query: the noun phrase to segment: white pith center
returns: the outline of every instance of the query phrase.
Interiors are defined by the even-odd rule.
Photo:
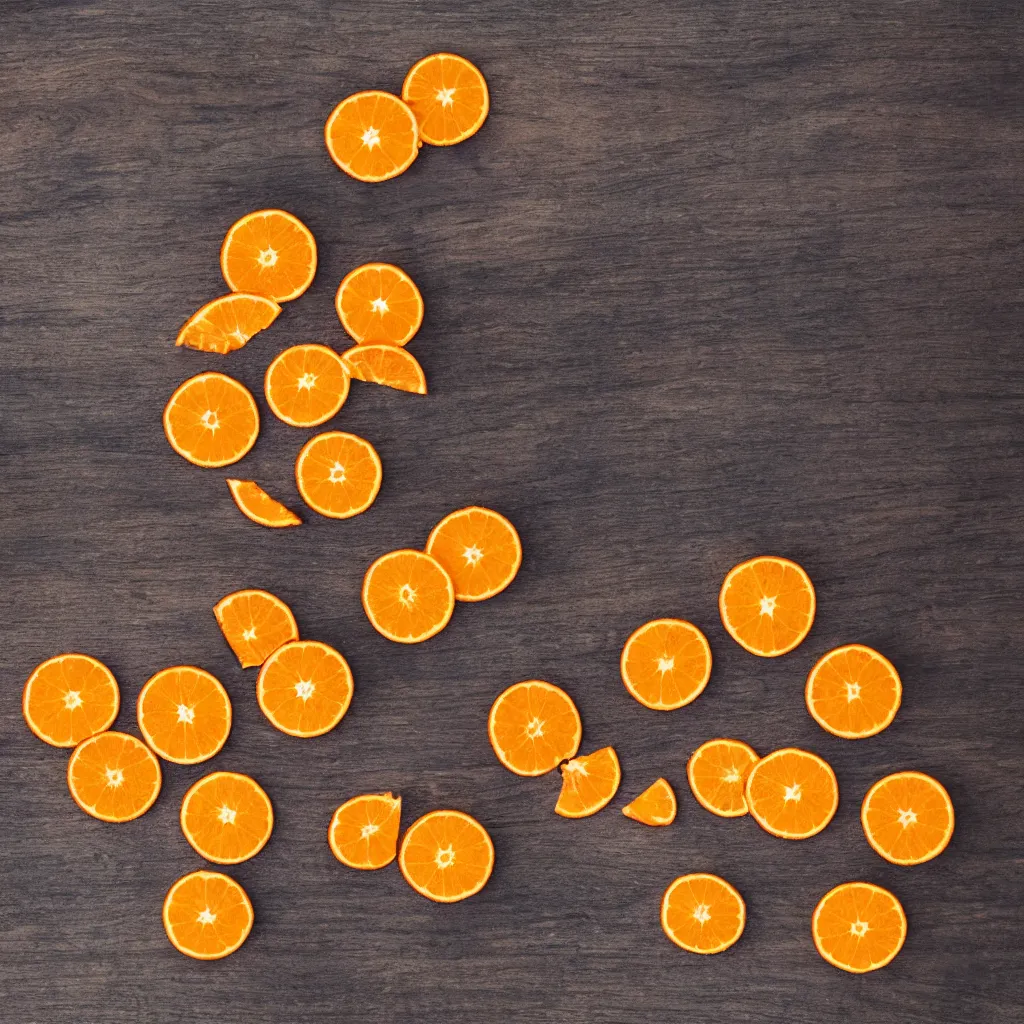
[[[257,637],[257,632],[255,627],[249,627],[243,631],[242,637],[244,641],[250,642],[255,641]]]
[[[442,88],[437,90],[436,97],[437,101],[444,107],[452,106],[455,89],[453,88]]]
[[[316,383],[317,378],[316,375],[310,372],[307,372],[298,378],[297,384],[298,390],[312,390]]]
[[[777,602],[777,598],[764,596],[760,600],[760,614],[773,617]]]
[[[244,345],[248,341],[248,337],[239,327],[234,330],[229,336],[234,338],[240,345]]]
[[[378,129],[371,126],[366,129],[362,135],[361,139],[364,145],[371,149],[380,144],[380,133]]]
[[[861,694],[861,687],[859,683],[846,683],[847,702],[850,703],[860,698]]]
[[[116,788],[120,786],[124,783],[124,774],[122,770],[118,768],[105,768],[106,782],[108,786]]]
[[[217,915],[209,910],[208,906],[197,915],[197,923],[204,925],[210,925],[214,924]]]
[[[469,566],[475,566],[483,557],[483,551],[478,547],[474,545],[464,549],[463,555],[466,562]]]
[[[738,783],[742,780],[740,774],[736,768],[734,767],[728,769],[723,777],[724,782],[732,784]]]
[[[231,825],[235,823],[237,815],[237,811],[224,805],[219,809],[218,818],[221,823]]]
[[[362,826],[360,835],[364,840],[369,838],[380,830],[380,826],[373,823],[368,823]]]
[[[796,783],[785,787],[784,796],[784,801],[788,803],[788,802],[792,801],[796,802],[800,801],[802,795],[800,783]]]
[[[207,409],[200,418],[202,425],[215,432],[220,426],[218,416],[216,411]]]
[[[451,845],[443,849],[439,848],[435,857],[435,862],[438,868],[443,870],[451,866],[455,860],[455,853]]]
[[[193,708],[183,704],[177,705],[177,720],[179,723],[190,724],[194,723],[195,713]]]
[[[340,483],[345,482],[345,469],[344,465],[337,461],[330,467],[328,480],[332,483]]]
[[[415,603],[416,595],[416,590],[408,584],[403,584],[399,591],[399,600],[403,605],[410,606]]]
[[[588,774],[584,765],[578,761],[572,760],[565,765],[563,771],[570,773],[575,773],[584,775],[584,776]]]
[[[526,730],[527,736],[531,739],[536,739],[544,735],[544,730],[543,728],[544,724],[536,715],[527,723]]]
[[[389,307],[385,299],[381,297],[371,300],[371,310],[375,313],[382,315],[389,311]]]
[[[67,710],[72,711],[83,705],[84,701],[82,699],[79,691],[68,691],[64,697],[64,705]]]
[[[276,263],[278,259],[278,252],[272,248],[268,247],[260,252],[257,259],[260,266],[266,268],[273,267]]]
[[[672,671],[674,668],[674,657],[663,657],[658,657],[657,669],[662,674]]]
[[[313,695],[315,691],[315,684],[307,680],[301,680],[295,684],[295,689],[297,697],[305,701],[309,700]]]
[[[901,810],[898,813],[898,821],[901,826],[905,828],[912,824],[916,823],[918,819],[916,813],[911,809]]]
[[[711,919],[710,908],[704,904],[700,904],[695,907],[692,917],[702,925],[707,923]]]
[[[851,923],[850,930],[851,935],[861,939],[869,930],[869,923],[859,920]]]

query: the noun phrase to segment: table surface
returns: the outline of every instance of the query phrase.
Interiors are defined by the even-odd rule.
[[[1024,135],[1020,5],[980,0],[815,5],[790,0],[553,4],[516,2],[38,3],[6,0],[1,47],[0,158],[3,654],[0,954],[5,1019],[14,1022],[546,1022],[1005,1022],[1021,1020],[1022,519],[1024,465],[1020,186]],[[428,314],[411,348],[429,377],[428,398],[357,386],[335,423],[372,440],[384,460],[384,487],[368,513],[339,523],[308,512],[299,530],[263,531],[238,515],[219,471],[200,471],[172,453],[160,428],[161,407],[178,382],[205,368],[229,370],[255,391],[264,424],[256,447],[236,469],[298,509],[292,461],[307,436],[270,416],[260,382],[270,357],[298,341],[346,345],[332,302],[343,273],[371,259],[400,263],[422,287]],[[63,752],[42,745],[24,728],[18,699],[33,665],[64,650],[89,651],[113,668],[124,694],[118,726],[131,731],[139,686],[159,667],[194,662],[222,678],[236,709],[231,740],[211,765],[167,766],[161,799],[141,820],[115,827],[84,816],[69,799]],[[258,921],[245,947],[222,963],[193,963],[166,942],[159,907],[171,882],[201,864],[177,827],[181,795],[211,767],[252,772],[271,794],[278,821],[267,849],[231,872],[250,892]],[[441,636],[407,649],[376,635],[359,607],[361,575],[379,553],[421,543],[444,513],[474,502],[502,510],[520,529],[526,556],[515,584],[488,603],[460,607]],[[492,113],[477,137],[453,149],[425,149],[406,175],[378,187],[349,180],[326,157],[321,125],[337,100],[364,87],[396,90],[415,59],[443,48],[477,61],[492,86]],[[237,668],[210,611],[220,596],[243,587],[266,587],[291,603],[304,636],[337,645],[353,665],[357,696],[341,727],[311,742],[275,733],[254,702],[254,673]],[[386,788],[403,794],[405,822],[436,806],[460,807],[486,824],[498,852],[493,878],[478,896],[454,906],[433,905],[407,887],[396,867],[363,874],[339,866],[324,841],[330,813],[347,796]],[[226,358],[174,348],[178,325],[224,288],[217,263],[222,234],[240,214],[271,205],[293,210],[316,234],[321,263],[313,288],[245,349]],[[740,736],[762,752],[795,743],[832,763],[843,795],[834,823],[814,840],[793,844],[701,810],[686,787],[685,759],[714,735]],[[612,807],[588,821],[556,818],[557,775],[525,780],[502,769],[487,743],[485,714],[500,689],[531,676],[562,684],[582,709],[585,750],[614,743],[625,771]],[[725,636],[715,602],[729,567],[764,551],[796,558],[813,577],[820,603],[812,634],[791,656],[760,661]],[[803,678],[823,651],[852,640],[876,646],[899,667],[906,693],[895,723],[875,739],[849,743],[822,732],[804,710]],[[940,777],[956,803],[957,831],[942,858],[911,870],[887,865],[866,846],[857,815],[862,794],[877,777],[911,767]],[[853,878],[890,886],[910,918],[906,948],[885,971],[854,977],[827,966],[810,941],[810,913],[825,890]],[[640,707],[618,681],[619,649],[637,624],[662,615],[690,618],[708,634],[715,657],[710,686],[694,705],[667,715]],[[672,947],[658,927],[659,897],[673,876],[692,871],[720,872],[745,895],[750,916],[739,944],[705,959]],[[676,824],[653,830],[624,819],[621,806],[662,773],[680,796]]]

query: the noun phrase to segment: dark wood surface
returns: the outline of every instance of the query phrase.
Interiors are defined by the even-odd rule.
[[[617,3],[227,2],[5,3],[0,34],[0,273],[3,621],[0,804],[0,1020],[15,1022],[580,1022],[1008,1022],[1021,1020],[1022,529],[1022,24],[1019,4],[983,0],[815,4],[792,0]],[[170,451],[159,424],[162,405],[178,382],[207,367],[231,371],[255,391],[264,417],[260,441],[237,470],[297,507],[292,462],[307,434],[274,421],[262,399],[262,372],[274,353],[301,340],[346,345],[331,300],[345,271],[375,258],[404,265],[425,293],[427,320],[411,348],[429,374],[429,398],[357,386],[336,423],[373,441],[386,467],[381,495],[365,516],[274,533],[247,523],[230,503],[222,472],[197,470]],[[35,663],[74,648],[107,661],[123,687],[119,727],[134,731],[134,696],[153,671],[192,662],[217,673],[233,696],[236,720],[227,748],[210,765],[168,768],[159,803],[137,822],[111,827],[82,815],[64,785],[66,755],[33,739],[20,718],[20,689]],[[202,866],[177,828],[181,794],[211,767],[253,772],[274,799],[278,825],[264,853],[231,872],[250,892],[258,919],[247,945],[223,963],[193,963],[169,946],[159,919],[163,894],[178,875]],[[386,642],[365,621],[357,593],[368,562],[393,547],[419,545],[442,514],[471,502],[499,508],[520,527],[526,558],[513,587],[485,605],[460,607],[443,635],[411,649]],[[477,61],[492,85],[492,114],[476,138],[451,150],[425,150],[407,175],[379,187],[348,180],[327,159],[321,127],[334,102],[363,87],[397,89],[413,61],[441,48]],[[256,708],[253,673],[238,670],[209,609],[223,594],[247,585],[269,588],[292,604],[304,635],[338,645],[355,670],[356,700],[340,728],[315,742],[275,733]],[[403,794],[406,820],[442,805],[476,814],[495,838],[497,869],[481,895],[453,907],[430,905],[393,868],[358,874],[335,863],[324,839],[332,809],[351,794],[387,788]],[[216,255],[225,229],[242,213],[268,205],[289,208],[314,230],[322,262],[313,288],[243,351],[222,359],[172,347],[180,322],[223,288]],[[829,759],[841,782],[841,810],[823,835],[794,844],[700,810],[685,785],[685,759],[702,740],[737,735],[761,751],[799,743]],[[587,749],[614,743],[625,767],[622,791],[607,812],[577,823],[553,815],[557,778],[518,779],[500,767],[486,740],[486,710],[502,687],[529,676],[557,681],[579,702]],[[766,551],[798,559],[816,582],[820,612],[807,642],[782,660],[755,660],[725,636],[715,608],[720,579],[736,561]],[[901,670],[906,700],[892,728],[870,741],[847,743],[821,732],[803,708],[803,677],[821,652],[850,640],[878,646]],[[874,779],[904,767],[935,773],[955,800],[958,830],[942,858],[913,870],[890,867],[868,848],[858,822],[859,801]],[[809,914],[828,887],[860,877],[892,888],[910,917],[906,948],[885,971],[857,978],[828,967],[811,944]],[[633,627],[660,614],[692,618],[710,637],[716,665],[706,693],[688,709],[661,715],[634,703],[618,680],[618,652]],[[750,916],[742,941],[720,957],[694,957],[670,945],[657,924],[660,894],[677,873],[718,871],[745,894]],[[644,829],[618,810],[660,773],[677,787],[681,813],[670,829]]]

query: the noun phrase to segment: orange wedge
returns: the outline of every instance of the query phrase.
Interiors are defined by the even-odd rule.
[[[402,98],[415,114],[422,140],[433,146],[447,146],[459,143],[474,135],[482,125],[489,111],[489,95],[486,82],[480,71],[466,59],[451,53],[436,53],[421,59],[408,72],[402,87]]]
[[[270,363],[265,376],[265,395],[272,412],[284,422],[297,427],[312,427],[322,424],[336,415],[343,405],[349,393],[349,374],[340,356],[324,345],[304,344],[285,349]]]
[[[574,758],[561,766],[563,779],[561,791],[555,807],[555,813],[566,818],[581,818],[595,814],[607,805],[615,795],[621,781],[621,770],[615,750],[611,747],[604,747],[590,754]]]
[[[273,826],[273,810],[268,796],[255,780],[246,775],[232,772],[214,772],[197,781],[185,794],[180,813],[180,825],[187,841],[203,858],[218,864],[236,864],[254,857],[269,840]]]
[[[516,576],[522,561],[522,548],[516,528],[502,515],[490,509],[474,506],[452,512],[436,525],[429,536],[425,550],[441,564],[452,579],[456,600],[474,602],[490,598],[506,589]]]
[[[251,930],[255,918],[252,905],[242,885],[222,873],[200,870],[179,878],[170,889],[163,904],[163,922],[169,941],[182,953],[198,960],[216,960],[227,956],[243,945]]]
[[[904,771],[887,776],[873,785],[864,798],[861,810],[861,822],[869,843],[878,854],[892,863],[904,866],[921,864],[934,858],[944,851],[952,836],[954,828],[954,808],[948,792],[937,780],[921,772]]]
[[[173,449],[190,463],[207,468],[216,468],[238,462],[255,444],[259,431],[259,416],[256,404],[251,394],[241,383],[226,375],[214,372],[206,372],[191,378],[178,387],[165,407],[163,419],[165,433]]]
[[[377,452],[369,442],[353,434],[335,431],[320,434],[310,439],[301,449],[296,462],[296,480],[298,489],[303,499],[310,508],[327,517],[341,519],[352,517],[366,510],[375,500],[382,481],[382,466]]]
[[[214,607],[214,614],[224,636],[243,668],[259,666],[276,650],[285,643],[299,639],[297,623],[291,610],[281,599],[266,591],[252,589],[233,592],[220,600]]]
[[[330,156],[338,167],[353,178],[368,182],[379,182],[401,175],[412,163],[418,154],[420,144],[416,119],[409,107],[397,96],[383,91],[366,91],[350,95],[334,108],[325,125],[325,143]]]
[[[302,521],[298,516],[281,503],[275,500],[253,481],[228,478],[227,483],[233,499],[238,508],[247,518],[260,525],[271,528],[282,528],[301,525]]]
[[[901,704],[902,684],[896,669],[884,656],[864,645],[852,644],[831,650],[815,664],[808,676],[805,691],[806,704],[810,715],[827,731],[842,738],[859,739],[875,735],[891,724]]]
[[[346,332],[359,344],[382,344],[403,347],[416,335],[424,316],[424,303],[418,288],[409,276],[399,267],[384,263],[369,263],[356,268],[347,274],[337,290],[335,302],[337,313]]]
[[[851,973],[864,973],[884,967],[900,952],[907,934],[907,921],[902,906],[892,893],[876,885],[864,882],[850,882],[835,887],[821,899],[812,916],[812,936],[819,954],[833,966]]]
[[[125,822],[143,815],[156,800],[161,788],[162,774],[158,760],[147,746],[133,736],[118,732],[104,731],[82,741],[72,753],[68,763],[67,778],[71,795],[80,808],[91,816],[107,822]]]
[[[691,623],[676,619],[658,619],[642,625],[627,640],[620,658],[621,677],[629,693],[644,706],[657,710],[667,711],[677,709],[690,703],[702,693],[710,677],[712,661],[710,647],[703,633]]]
[[[745,902],[737,890],[722,878],[712,874],[696,873],[675,878],[666,891],[661,902],[661,922],[664,932],[673,943],[688,951],[703,954],[713,954],[721,952],[733,945],[742,936],[746,917]]]
[[[437,560],[422,551],[403,549],[380,556],[367,570],[362,589],[362,603],[367,616],[376,630],[392,641],[410,644],[424,641],[442,630],[451,618],[455,604],[454,589],[451,579]]]
[[[360,381],[377,383],[395,389],[422,395],[428,393],[425,375],[418,361],[405,349],[389,344],[363,344],[354,346],[342,353],[341,358],[351,377]]]
[[[177,666],[157,672],[142,688],[137,701],[137,717],[143,736],[150,747],[165,760],[180,764],[193,764],[208,760],[221,750],[229,735],[232,718],[231,702],[222,684],[210,673],[192,666]]]
[[[218,298],[204,305],[183,325],[177,337],[176,345],[204,351],[224,354],[241,348],[256,334],[270,326],[281,312],[280,304],[258,294],[245,294],[234,292]]]
[[[310,230],[295,216],[282,210],[269,209],[252,212],[242,217],[228,230],[222,245],[220,256],[221,269],[225,280],[232,291],[260,295],[279,304],[293,300],[304,294],[314,279],[317,263],[316,243]]]
[[[320,736],[335,728],[348,710],[354,691],[352,673],[344,657],[329,645],[315,641],[292,641],[281,646],[264,662],[257,680],[257,698],[260,708],[274,727],[289,735],[304,738]]]
[[[488,732],[492,747],[502,764],[512,772],[525,776],[537,776],[547,773],[577,753],[582,737],[582,726],[579,713],[570,696],[557,686],[541,680],[529,680],[512,685],[497,697],[489,713]]]
[[[97,659],[81,654],[62,654],[47,660],[34,669],[24,687],[22,705],[24,718],[32,732],[44,742],[57,747],[73,747],[88,737],[109,729],[118,715],[120,701],[119,688],[111,671]]]
[[[715,814],[724,817],[738,817],[749,813],[745,792],[747,776],[758,759],[756,752],[745,743],[732,739],[713,739],[701,745],[690,758],[687,765],[687,777],[694,796],[703,807]]]
[[[406,880],[417,892],[436,902],[451,903],[470,897],[482,889],[490,877],[494,863],[494,846],[486,829],[470,815],[455,810],[437,810],[424,815],[408,828],[403,838],[399,854],[399,866]]]
[[[677,804],[674,792],[666,779],[658,778],[655,782],[622,809],[622,813],[631,819],[650,826],[667,826],[675,820],[677,809]]]
[[[396,857],[400,822],[401,798],[388,793],[359,795],[343,803],[335,812],[328,830],[328,839],[331,850],[339,861],[350,867],[363,870],[379,869],[392,862]]]
[[[749,811],[759,825],[771,834],[787,839],[806,839],[824,830],[838,809],[839,791],[835,775],[830,765],[812,753],[794,748],[786,748],[772,752],[754,764],[747,777],[745,795]]]

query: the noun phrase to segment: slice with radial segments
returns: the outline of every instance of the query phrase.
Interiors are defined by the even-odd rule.
[[[365,511],[374,501],[379,491],[383,476],[381,463],[377,452],[369,442],[353,434],[334,431],[320,434],[310,439],[299,452],[295,468],[297,487],[303,499],[310,508],[326,517],[340,519],[349,518]]]
[[[264,662],[257,680],[257,698],[260,708],[274,727],[289,735],[304,738],[320,736],[335,728],[347,712],[354,692],[352,673],[344,657],[329,645],[315,641],[293,641],[280,647]]]
[[[825,654],[812,668],[806,681],[805,698],[808,711],[823,729],[841,738],[860,739],[875,735],[891,724],[901,704],[902,684],[895,667],[880,653],[859,643],[837,648]]]
[[[333,816],[328,831],[329,845],[336,858],[349,867],[364,870],[381,869],[396,858],[402,799],[389,793],[365,794],[354,797],[339,806]]]
[[[703,807],[715,814],[724,817],[738,817],[749,813],[745,793],[747,776],[758,759],[756,752],[746,744],[738,740],[721,738],[708,741],[700,746],[691,756],[687,765],[687,777],[694,796]]]
[[[502,515],[490,509],[474,506],[452,512],[438,523],[430,533],[425,549],[427,553],[437,559],[452,579],[456,600],[471,602],[483,601],[505,590],[515,578],[522,561],[522,548],[516,528]]]
[[[348,273],[337,290],[335,302],[337,314],[346,332],[359,344],[382,344],[403,347],[414,337],[421,325],[424,315],[424,303],[419,290],[409,275],[399,267],[384,263],[369,263],[356,268]]]
[[[272,412],[285,423],[298,427],[311,427],[320,425],[335,416],[342,407],[349,393],[350,374],[338,354],[326,346],[313,344],[302,344],[287,349],[278,354],[270,364],[265,375],[265,395]]]
[[[920,864],[937,857],[948,845],[954,831],[954,808],[948,792],[936,779],[923,773],[912,771],[903,771],[888,776],[875,783],[865,796],[861,810],[861,822],[868,842],[879,855],[892,863],[904,866]]]
[[[771,834],[787,839],[806,839],[824,830],[838,809],[839,796],[838,783],[830,765],[815,754],[796,748],[784,748],[767,755],[754,764],[747,777],[745,795],[749,811],[759,825]]]
[[[227,478],[227,483],[233,499],[238,508],[247,518],[260,525],[271,528],[282,528],[301,525],[302,521],[298,516],[281,503],[275,500],[253,481]]]
[[[270,326],[281,312],[280,304],[258,294],[246,294],[234,292],[215,299],[201,307],[182,327],[176,339],[176,346],[183,346],[202,351],[224,354],[242,348],[256,334]]]
[[[186,841],[205,859],[218,864],[236,864],[254,857],[266,844],[272,832],[274,816],[269,797],[256,781],[247,775],[231,772],[214,772],[200,779],[186,793],[181,806],[180,823]]]
[[[317,263],[316,242],[311,232],[297,217],[283,210],[267,209],[246,214],[231,226],[224,239],[220,254],[220,263],[223,276],[231,291],[260,295],[279,304],[293,300],[304,294],[314,279]]]
[[[148,745],[163,759],[179,764],[195,764],[209,759],[219,752],[228,738],[232,720],[232,706],[225,688],[212,674],[194,666],[175,666],[156,673],[142,688],[137,701],[137,715],[140,729]]]
[[[627,690],[635,699],[648,708],[664,711],[674,710],[689,704],[703,692],[710,677],[712,662],[710,646],[703,633],[695,625],[683,620],[667,618],[654,620],[641,626],[628,638],[620,657],[620,673]]]
[[[416,118],[408,106],[398,97],[390,93],[373,90],[350,95],[334,108],[325,125],[325,142],[329,155],[338,167],[353,178],[368,182],[378,182],[390,179],[404,172],[417,157],[420,145]]]
[[[399,866],[406,880],[417,892],[436,902],[451,903],[470,897],[482,889],[490,877],[494,863],[494,846],[486,829],[470,815],[455,810],[437,810],[422,816],[409,827],[404,835],[399,853]]]
[[[412,354],[403,348],[388,344],[358,344],[343,352],[341,357],[351,377],[361,381],[375,383],[399,390],[424,395],[428,392],[425,375],[419,363]]]
[[[367,570],[362,589],[362,602],[366,615],[376,630],[391,641],[410,644],[425,641],[442,630],[450,620],[455,605],[454,588],[450,577],[437,560],[422,551],[403,549],[380,556]]]
[[[588,755],[579,756],[560,766],[563,778],[561,791],[555,807],[555,813],[566,818],[581,818],[595,814],[605,807],[615,795],[621,781],[621,770],[615,750],[609,746],[598,750]]]
[[[88,737],[109,729],[117,717],[120,704],[119,687],[113,674],[101,661],[84,654],[70,653],[56,656],[43,662],[34,669],[24,687],[22,703],[23,715],[28,726],[37,737],[54,747],[73,747]]]
[[[110,822],[125,822],[141,816],[152,806],[160,792],[162,775],[158,760],[151,750],[136,737],[120,732],[104,731],[82,741],[72,753],[68,763],[67,778],[71,795],[80,808],[93,817]]]
[[[179,878],[170,889],[163,904],[163,922],[169,941],[182,953],[198,960],[215,960],[228,956],[244,943],[252,928],[254,917],[252,905],[243,887],[229,876],[216,872],[200,870]]]
[[[557,686],[541,680],[529,680],[512,685],[499,695],[492,706],[488,719],[488,732],[491,745],[502,764],[512,772],[525,776],[537,776],[547,773],[577,753],[582,737],[582,724],[578,710],[569,695]]]
[[[658,778],[655,782],[622,809],[622,813],[631,819],[650,826],[667,826],[675,820],[677,809],[677,804],[674,792],[666,779]]]
[[[165,433],[173,449],[190,463],[207,468],[216,468],[238,462],[255,444],[259,431],[259,416],[256,404],[251,394],[241,383],[226,375],[214,372],[206,372],[191,378],[180,385],[172,395],[164,410],[163,421]]]
[[[745,925],[746,912],[744,899],[735,888],[723,879],[713,874],[696,873],[675,878],[664,894],[661,905],[661,922],[664,932],[673,943],[688,951],[703,954],[719,953],[733,945],[742,935]]]
[[[436,53],[421,59],[408,72],[402,87],[402,98],[415,113],[422,141],[435,146],[450,146],[466,140],[477,132],[486,118],[489,110],[489,95],[486,82],[480,71],[465,58],[449,53]]]
[[[848,882],[833,888],[821,899],[812,916],[812,936],[819,954],[833,966],[851,973],[864,973],[884,967],[900,952],[907,934],[907,920],[901,904],[891,892],[876,885],[864,882]]]
[[[279,598],[264,590],[250,589],[233,592],[221,599],[212,609],[224,636],[243,668],[259,666],[276,650],[285,643],[299,639],[297,623],[289,606]]]

